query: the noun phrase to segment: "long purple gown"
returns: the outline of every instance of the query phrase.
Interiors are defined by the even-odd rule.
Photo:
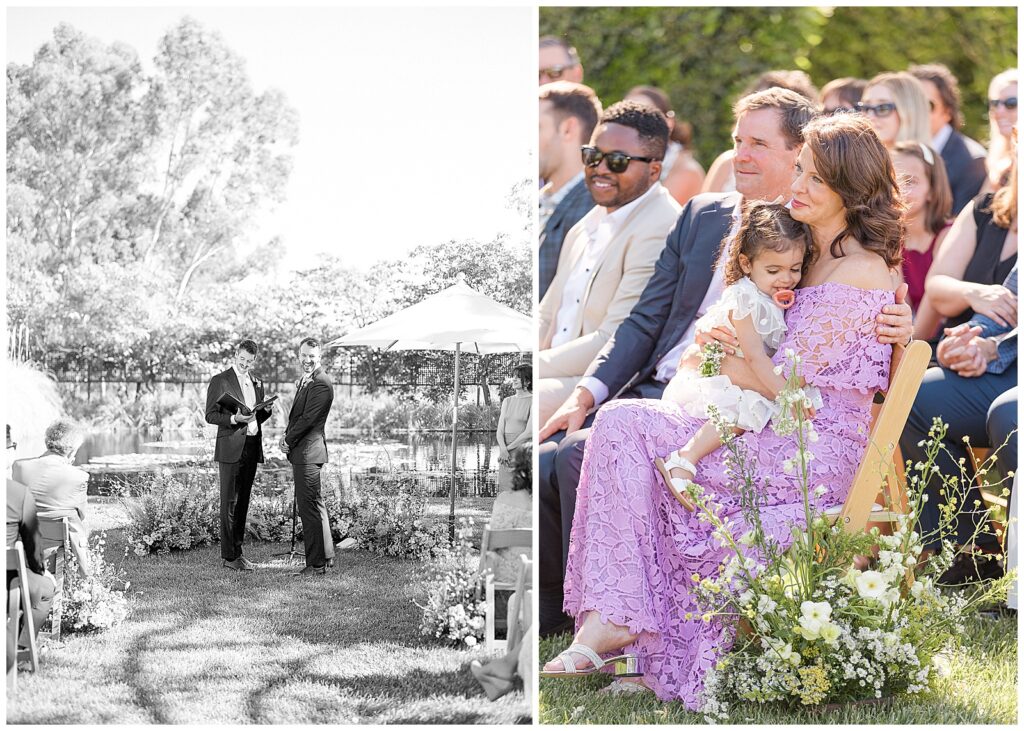
[[[703,423],[669,401],[627,399],[607,403],[596,418],[583,458],[565,580],[564,610],[580,622],[582,613],[595,609],[605,621],[628,627],[641,635],[625,651],[637,653],[644,664],[644,681],[662,700],[681,699],[692,711],[700,708],[704,674],[729,647],[719,622],[704,623],[690,593],[691,575],[712,576],[727,553],[711,539],[711,528],[679,504],[661,482],[652,460],[684,445]],[[874,319],[884,305],[895,301],[890,290],[865,290],[836,282],[800,289],[793,307],[787,313],[787,334],[774,359],[780,365],[788,348],[801,356],[800,375],[820,389],[824,404],[812,421],[819,440],[809,446],[815,457],[809,465],[810,488],[823,484],[828,491],[819,504],[827,507],[843,503],[866,447],[873,393],[887,386],[892,346],[877,343]],[[763,495],[762,522],[767,536],[788,547],[793,525],[805,527],[804,510],[797,474],[786,474],[781,463],[796,453],[796,436],[780,437],[769,426],[760,433],[746,433],[739,437]],[[726,449],[720,449],[700,461],[695,480],[721,504],[740,535],[745,532],[737,494],[725,472]],[[685,620],[686,612],[696,612],[697,619]]]

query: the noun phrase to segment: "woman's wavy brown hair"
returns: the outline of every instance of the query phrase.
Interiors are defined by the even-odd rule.
[[[803,255],[802,274],[805,274],[814,257],[814,248],[810,230],[803,224],[793,219],[784,204],[755,200],[744,204],[741,224],[730,245],[722,249],[720,256],[726,257],[724,273],[725,285],[731,285],[746,276],[740,265],[739,258],[741,254],[751,261],[766,250],[781,252],[794,248],[802,249]]]
[[[901,264],[905,229],[903,219],[906,207],[902,200],[890,155],[867,120],[860,115],[842,115],[816,118],[806,125],[803,131],[805,143],[810,148],[818,175],[841,199],[846,211],[846,226],[829,245],[832,257],[844,256],[842,242],[848,237],[855,239],[864,248],[882,257],[890,269]]]
[[[1001,187],[995,194],[990,205],[993,215],[993,222],[1002,228],[1009,229],[1017,215],[1017,200],[1018,192],[1017,169],[1017,160],[1014,155],[1009,172],[1009,182]]]

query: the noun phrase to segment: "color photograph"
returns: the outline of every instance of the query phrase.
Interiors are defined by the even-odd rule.
[[[539,720],[544,724],[699,723],[1015,724],[1017,720],[1016,476],[1017,462],[1017,7],[698,7],[541,7],[539,28],[537,414]]]

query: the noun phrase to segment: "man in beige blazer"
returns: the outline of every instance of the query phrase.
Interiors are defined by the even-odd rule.
[[[651,275],[672,226],[679,217],[682,208],[658,182],[669,133],[665,117],[655,108],[631,102],[619,102],[604,112],[589,145],[582,148],[586,184],[597,205],[569,231],[562,249],[555,277],[540,304],[539,380],[536,385],[539,399],[539,423],[544,423],[573,390],[586,368],[634,306]]]

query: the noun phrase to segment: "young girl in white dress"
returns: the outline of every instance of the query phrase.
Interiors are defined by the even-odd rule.
[[[771,358],[785,334],[784,310],[791,306],[795,297],[793,291],[810,261],[812,247],[810,234],[804,225],[794,220],[783,204],[754,201],[745,206],[740,227],[732,243],[722,255],[727,257],[724,273],[725,289],[721,297],[698,321],[698,331],[720,327],[734,331],[740,346],[735,355],[747,360],[758,379],[768,391],[777,395],[786,384],[786,377],[775,372]],[[662,398],[680,404],[689,415],[710,419],[709,405],[714,407],[725,422],[734,426],[734,432],[761,431],[778,412],[777,404],[756,391],[738,388],[724,375],[717,375],[717,364],[711,364],[699,346],[693,345],[683,354],[679,369],[666,388]],[[722,441],[714,423],[708,420],[680,450],[654,461],[667,487],[689,511],[696,507],[687,489],[693,479],[698,461],[721,447]]]

